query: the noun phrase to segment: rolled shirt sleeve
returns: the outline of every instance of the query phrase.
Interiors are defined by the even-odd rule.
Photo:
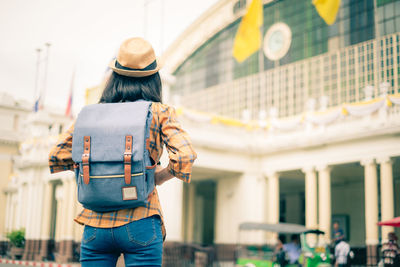
[[[191,178],[192,168],[194,162],[197,157],[197,155],[193,148],[192,143],[189,136],[181,127],[177,120],[177,117],[174,108],[165,105],[165,108],[162,112],[162,116],[160,116],[161,135],[163,141],[166,146],[167,151],[169,155],[169,163],[168,167],[170,172],[176,177],[186,182],[190,182]]]
[[[72,171],[74,163],[72,160],[72,137],[74,129],[74,124],[65,133],[61,133],[55,146],[53,146],[49,154],[49,164],[50,172],[53,173],[70,170]]]

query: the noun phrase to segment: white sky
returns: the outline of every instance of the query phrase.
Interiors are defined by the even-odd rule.
[[[96,85],[101,81],[107,65],[116,52],[120,44],[124,39],[135,36],[142,36],[151,42],[158,56],[197,18],[218,0],[86,0],[0,0],[0,91],[9,93],[18,99],[25,99],[33,104],[35,97],[35,87],[37,48],[42,48],[42,57],[45,58],[45,42],[51,42],[45,100],[45,106],[55,108],[61,112],[65,111],[73,74],[75,68],[74,102],[73,109],[76,114],[84,103],[84,89]],[[44,59],[42,61],[39,78],[43,84],[45,69]],[[148,16],[146,21],[144,16],[146,8]]]

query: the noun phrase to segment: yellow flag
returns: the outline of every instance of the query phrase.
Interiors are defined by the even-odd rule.
[[[335,22],[337,14],[340,4],[340,0],[313,0],[313,3],[316,8],[317,11],[322,18],[328,25],[332,25]]]
[[[262,0],[253,0],[248,9],[246,14],[243,17],[238,30],[234,41],[233,50],[233,56],[238,62],[242,62],[252,54],[257,51],[260,47],[261,43],[261,36],[260,27],[262,26],[263,22]]]

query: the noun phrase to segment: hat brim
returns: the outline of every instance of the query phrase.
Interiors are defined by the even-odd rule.
[[[160,70],[161,67],[158,59],[156,60],[157,64],[157,66],[155,69],[151,70],[139,71],[141,70],[126,70],[116,67],[116,59],[115,59],[110,62],[109,66],[112,70],[118,74],[125,76],[134,77],[144,77],[152,75],[156,73]]]

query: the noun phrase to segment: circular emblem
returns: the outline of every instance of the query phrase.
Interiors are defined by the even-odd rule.
[[[264,44],[263,49],[265,56],[271,60],[278,60],[287,54],[291,44],[291,31],[288,25],[284,23],[280,22],[271,26],[266,33],[264,39]]]

